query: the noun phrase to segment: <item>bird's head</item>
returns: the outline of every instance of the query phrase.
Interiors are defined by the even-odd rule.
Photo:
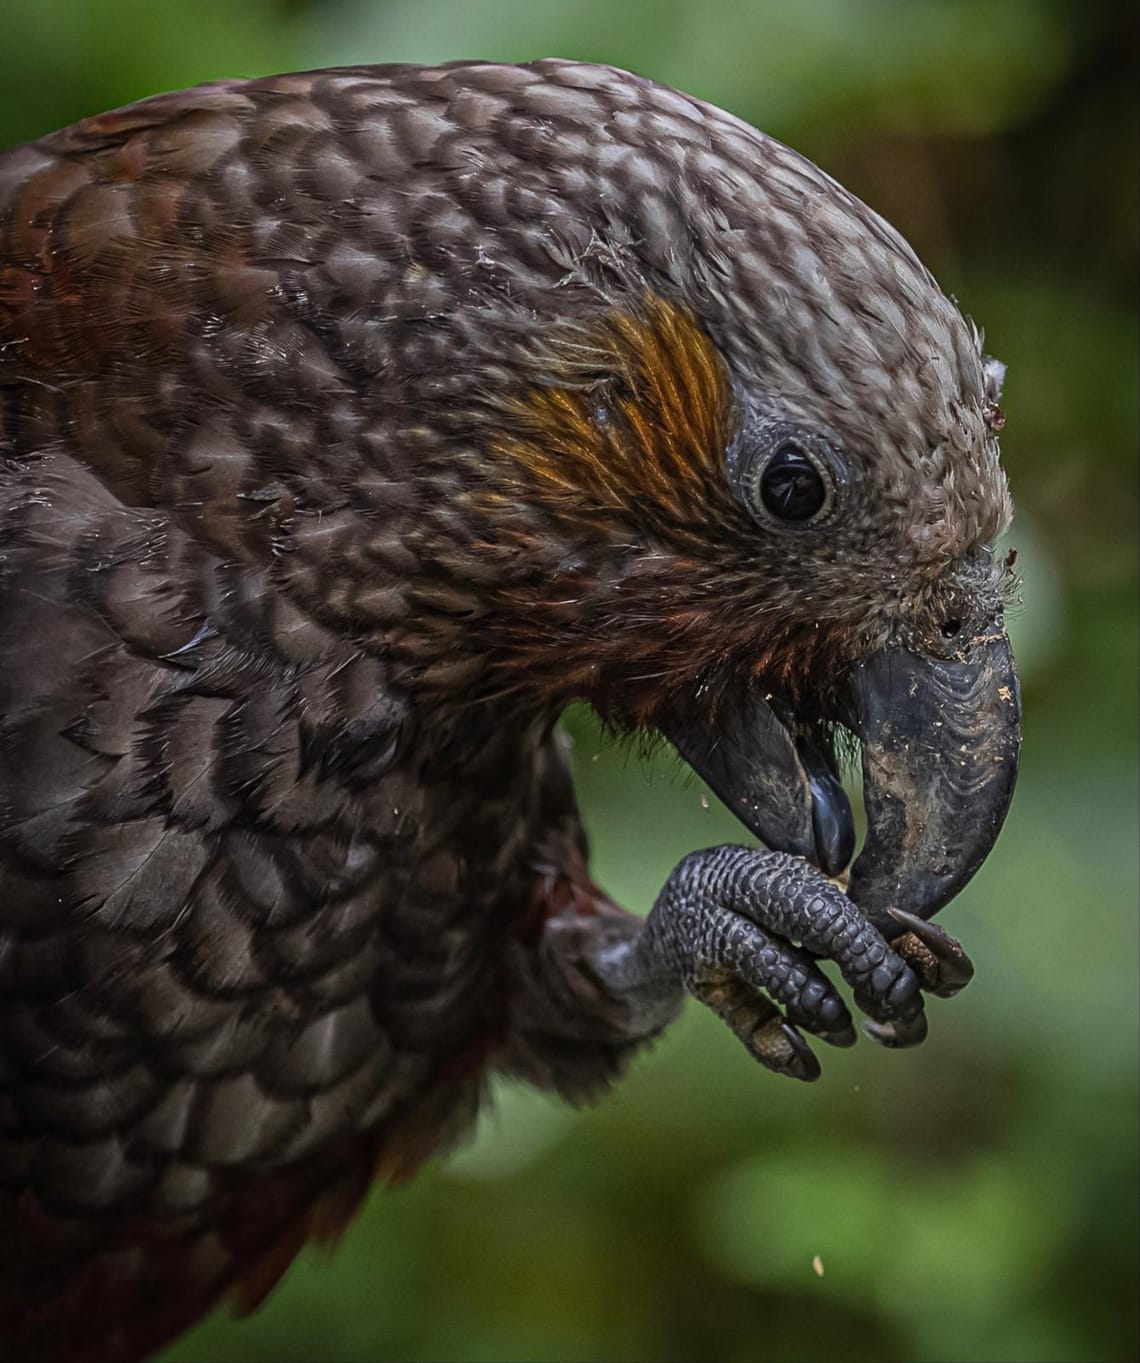
[[[591,208],[571,200],[536,240],[568,263],[557,283],[521,271],[509,303],[481,300],[460,320],[462,364],[477,373],[444,418],[478,449],[470,468],[440,491],[438,518],[464,550],[445,598],[454,611],[454,578],[463,576],[471,605],[463,626],[488,643],[497,684],[559,699],[584,697],[618,725],[658,728],[752,831],[773,847],[803,854],[836,875],[850,862],[855,836],[850,808],[836,776],[836,736],[860,739],[870,833],[852,875],[851,894],[886,926],[891,905],[929,916],[968,880],[994,843],[1013,791],[1019,743],[1019,691],[1002,617],[1009,572],[993,548],[1011,513],[997,446],[1002,365],[983,354],[979,337],[893,229],[807,161],[725,115],[667,94],[655,114],[658,138],[617,154],[577,149],[596,185]],[[489,266],[517,247],[509,236],[485,246]]]

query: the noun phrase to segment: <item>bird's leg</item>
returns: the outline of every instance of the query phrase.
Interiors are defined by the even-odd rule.
[[[537,943],[517,940],[509,953],[511,1011],[507,1048],[500,1067],[573,1101],[589,1100],[618,1078],[635,1052],[658,1035],[678,1014],[685,998],[680,979],[662,973],[636,995],[610,979],[597,963],[615,961],[645,933],[645,920],[621,910],[585,879],[576,894],[562,900],[545,916]]]
[[[820,1067],[801,1033],[808,1032],[833,1045],[848,1046],[856,1039],[851,1017],[839,993],[819,968],[819,959],[833,960],[869,1020],[863,1024],[868,1034],[887,1046],[917,1045],[927,1033],[919,974],[842,891],[806,862],[786,854],[726,845],[689,855],[673,871],[646,920],[627,915],[604,901],[587,914],[568,909],[548,919],[528,973],[532,982],[521,1029],[533,1042],[541,1034],[543,1054],[570,1057],[573,1043],[600,1046],[616,1063],[662,1030],[676,1014],[686,991],[714,1010],[762,1065],[806,1081],[817,1077]],[[565,1093],[567,1085],[544,1075]]]

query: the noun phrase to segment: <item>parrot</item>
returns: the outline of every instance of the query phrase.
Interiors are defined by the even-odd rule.
[[[895,229],[806,158],[726,112],[643,77],[592,62],[352,66],[205,85],[106,112],[0,154],[0,1346],[8,1358],[126,1363],[156,1352],[224,1298],[252,1310],[307,1242],[336,1239],[372,1185],[400,1183],[467,1134],[492,1081],[511,1077],[578,1104],[600,1097],[693,997],[716,1013],[763,1068],[806,1082],[821,1073],[813,1047],[856,1041],[843,980],[871,1038],[892,1049],[924,1039],[926,995],[950,997],[974,969],[960,943],[931,921],[990,854],[1013,795],[1020,744],[1019,680],[1004,620],[1015,571],[998,544],[1012,513],[998,445],[1004,367]],[[685,855],[645,916],[619,906],[593,881],[560,718],[572,702],[591,706],[609,732],[668,743],[751,837]],[[860,852],[842,771],[860,762],[867,829]]]

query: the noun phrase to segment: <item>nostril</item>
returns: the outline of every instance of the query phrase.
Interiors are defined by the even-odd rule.
[[[960,618],[954,617],[950,617],[943,621],[941,628],[941,633],[943,637],[948,639],[956,637],[960,633],[962,626],[962,622]]]

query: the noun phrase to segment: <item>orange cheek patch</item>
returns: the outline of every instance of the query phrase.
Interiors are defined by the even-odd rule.
[[[502,437],[492,452],[515,480],[537,486],[544,498],[561,505],[629,513],[645,503],[655,518],[687,523],[706,518],[724,495],[722,462],[735,425],[734,401],[725,368],[712,342],[685,311],[652,296],[635,312],[616,312],[588,326],[555,334],[543,359],[541,380],[506,400]]]

